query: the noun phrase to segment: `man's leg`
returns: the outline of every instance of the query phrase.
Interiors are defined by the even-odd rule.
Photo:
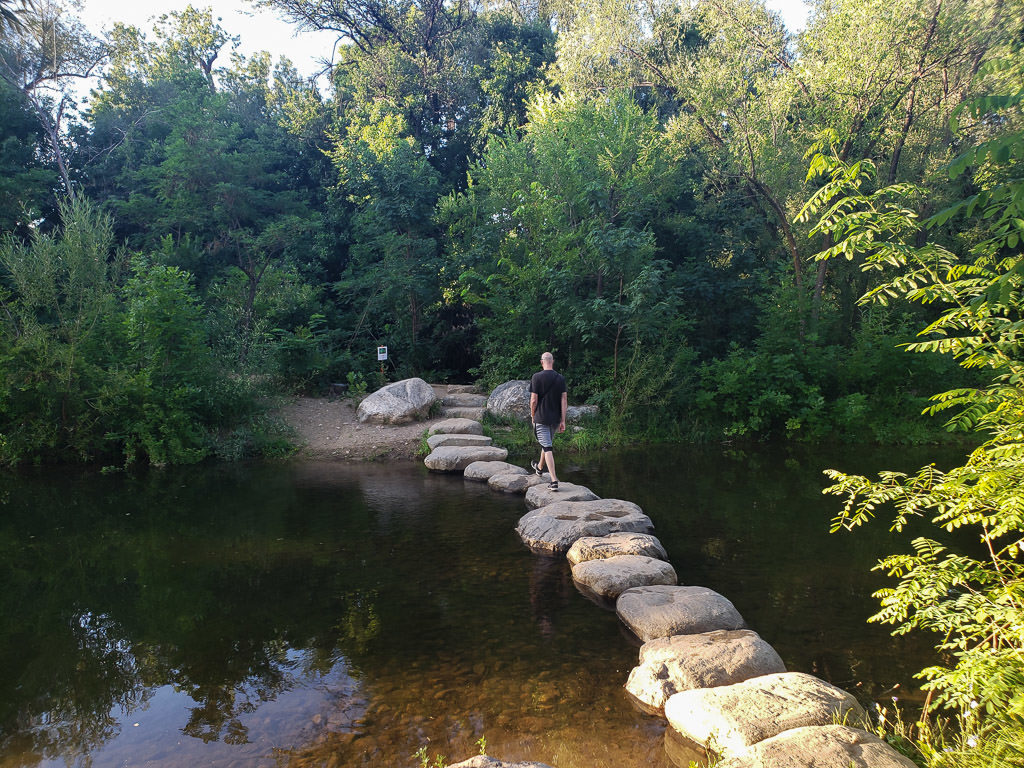
[[[549,448],[546,452],[545,458],[552,483],[557,483],[558,480],[555,468],[555,462],[553,454],[553,450]]]

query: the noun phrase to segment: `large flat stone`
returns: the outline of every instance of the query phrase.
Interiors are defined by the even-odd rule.
[[[491,476],[499,474],[519,474],[524,475],[529,474],[528,470],[518,466],[502,461],[476,461],[464,468],[464,479],[484,482],[488,481]]]
[[[483,419],[486,412],[485,408],[461,407],[442,407],[442,413],[445,417],[452,418],[456,418],[479,421]]]
[[[474,385],[448,385],[447,390],[447,394],[480,394],[479,389]]]
[[[449,392],[442,400],[442,405],[448,407],[485,408],[487,403],[487,397],[481,394],[469,393],[453,393]]]
[[[644,644],[640,651],[638,666],[632,669],[625,688],[645,710],[660,715],[668,698],[681,691],[699,688],[709,688],[733,684],[762,675],[784,672],[785,667],[777,652],[756,633],[749,630],[720,630],[705,633],[669,636],[652,640]]]
[[[790,729],[839,723],[863,724],[864,711],[852,695],[816,677],[804,673],[786,672],[757,677],[733,685],[682,691],[671,696],[665,704],[665,715],[670,725],[684,736],[698,743],[707,745],[721,756],[729,756]]]
[[[547,485],[533,487],[527,492],[525,501],[528,509],[534,509],[558,502],[595,500],[600,498],[586,487],[570,483],[560,483],[557,491],[548,490]]]
[[[746,625],[739,613],[728,599],[708,588],[696,586],[655,586],[633,588],[622,593],[616,602],[616,612],[629,629],[645,642],[661,637],[686,634],[695,634],[719,630],[743,629]]]
[[[716,768],[829,768],[917,768],[915,763],[897,752],[885,742],[867,731],[842,725],[825,725],[791,729],[763,741],[717,764]]]
[[[565,553],[577,539],[586,536],[601,536],[620,531],[647,533],[653,530],[653,524],[637,505],[631,502],[614,499],[600,499],[589,501],[562,501],[544,506],[527,513],[519,521],[517,531],[526,545],[535,551],[547,553]],[[535,491],[540,485],[527,491],[527,498]]]
[[[427,437],[427,443],[431,450],[444,446],[490,446],[492,443],[492,438],[483,435],[463,434],[437,434]]]
[[[658,559],[667,560],[667,553],[657,538],[653,535],[628,532],[619,532],[600,537],[586,537],[576,540],[566,555],[572,565],[586,561],[608,558],[620,555],[640,555]]]
[[[676,585],[678,580],[676,573],[672,566],[664,561],[640,555],[621,555],[613,557],[588,561],[573,566],[572,575],[574,580],[599,597],[612,599],[616,598],[624,591],[631,588],[656,584],[665,585]]]
[[[366,397],[357,407],[357,418],[362,423],[398,424],[410,422],[426,416],[431,406],[437,399],[432,387],[420,378],[411,378],[387,385]]]
[[[462,434],[483,435],[483,428],[480,422],[472,419],[458,418],[451,418],[437,422],[430,427],[427,432],[428,436],[439,434]]]
[[[539,484],[547,484],[547,480],[531,472],[522,473],[505,473],[492,475],[488,480],[488,484],[491,489],[500,492],[525,494],[529,488]]]
[[[507,450],[492,446],[483,447],[465,446],[444,446],[434,449],[423,461],[430,470],[446,472],[460,472],[475,461],[503,461],[507,456]]]

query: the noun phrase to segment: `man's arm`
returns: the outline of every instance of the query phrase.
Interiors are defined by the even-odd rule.
[[[531,422],[536,423],[535,415],[538,403],[538,397],[537,393],[531,393],[530,398],[530,402]]]
[[[567,393],[563,392],[561,395],[561,419],[558,432],[564,432],[566,427],[567,407]]]

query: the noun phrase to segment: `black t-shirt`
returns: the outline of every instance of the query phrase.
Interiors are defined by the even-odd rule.
[[[538,403],[535,414],[535,422],[540,424],[553,425],[559,425],[562,417],[561,406],[561,395],[567,391],[565,379],[562,375],[553,370],[542,370],[532,376],[529,391],[538,395]]]

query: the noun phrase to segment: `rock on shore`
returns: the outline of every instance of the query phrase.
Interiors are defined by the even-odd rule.
[[[421,378],[411,378],[387,385],[368,396],[361,402],[357,410],[357,418],[361,423],[400,424],[416,420],[426,416],[431,406],[437,398],[433,388]]]

